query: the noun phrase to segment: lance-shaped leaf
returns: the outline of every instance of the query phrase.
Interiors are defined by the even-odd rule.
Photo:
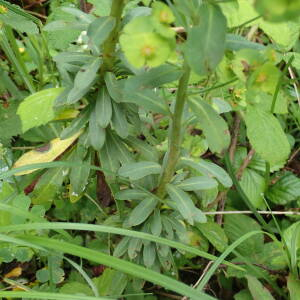
[[[88,36],[93,43],[97,46],[99,46],[106,40],[113,29],[115,25],[115,20],[113,17],[107,16],[109,17],[104,17],[98,18],[91,23],[88,28],[87,33]]]
[[[258,279],[252,276],[248,275],[249,276],[246,276],[248,283],[248,287],[253,298],[254,299],[275,300],[271,294],[268,289],[263,286]]]
[[[82,130],[71,137],[67,139],[62,140],[58,138],[54,139],[48,144],[30,151],[21,156],[15,163],[12,168],[17,168],[31,164],[51,162],[66,150],[80,135],[82,132]],[[22,175],[29,174],[35,171],[36,169],[29,170],[17,173],[16,176]]]
[[[144,222],[154,210],[157,204],[157,199],[156,199],[152,197],[147,197],[149,198],[146,198],[137,205],[130,214],[129,219],[129,225],[132,226],[136,226]]]
[[[99,126],[97,122],[97,118],[95,109],[91,112],[89,122],[89,137],[90,143],[93,147],[96,150],[100,150],[104,144],[106,136],[106,134],[105,129]]]
[[[46,124],[50,121],[54,119],[55,113],[53,107],[55,99],[60,95],[64,88],[49,88],[51,89],[46,89],[33,94],[24,99],[21,103],[18,108],[17,113],[20,117],[22,124],[22,131],[25,132],[31,128]]]
[[[141,162],[137,162],[131,163],[126,164],[119,169],[118,174],[121,176],[130,178],[130,180],[137,180],[142,178],[148,175],[155,174],[159,174],[161,171],[161,167],[159,164],[152,162],[145,161]]]
[[[115,198],[119,200],[141,200],[149,196],[148,193],[145,192],[140,190],[134,189],[128,189],[120,191],[115,194]]]
[[[221,60],[223,56],[225,48],[226,28],[226,19],[221,10],[218,6],[210,4],[203,4],[200,9],[199,16],[200,24],[192,28],[188,33],[188,37],[185,49],[186,58],[193,71],[200,75],[204,75],[213,71]]]
[[[128,128],[128,123],[126,119],[126,112],[122,105],[123,104],[116,104],[114,101],[113,104],[113,111],[112,120],[112,125],[115,130],[120,137],[125,138],[127,137],[129,133]]]
[[[189,104],[192,110],[197,117],[201,128],[203,131],[211,151],[214,152],[220,153],[228,147],[230,143],[230,136],[227,124],[222,117],[220,117],[214,109],[207,103],[200,98],[194,97],[190,99]]]
[[[112,113],[112,108],[111,99],[107,91],[106,87],[102,87],[98,93],[96,102],[95,111],[96,109],[97,122],[102,128],[106,128],[110,122],[111,121]]]
[[[210,177],[206,176],[199,176],[195,177],[192,177],[187,179],[183,181],[179,184],[176,186],[185,191],[187,191],[206,190],[214,188],[218,186],[218,184],[216,180]]]
[[[207,175],[211,177],[215,177],[220,183],[226,187],[231,187],[232,185],[232,181],[230,177],[224,169],[223,169],[219,166],[211,162],[203,160],[196,162],[190,159],[186,158],[182,158],[180,161],[182,164],[190,167],[203,174]]]
[[[206,222],[206,216],[196,207],[195,206],[192,200],[188,194],[177,187],[173,185],[169,184],[167,186],[167,191],[172,201],[174,201],[176,207],[183,217],[192,225],[194,224],[194,221],[199,222]]]

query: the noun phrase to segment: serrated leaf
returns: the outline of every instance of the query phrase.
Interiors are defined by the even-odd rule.
[[[255,208],[261,208],[261,209],[265,208],[264,198],[263,197],[265,189],[265,179],[259,174],[256,171],[246,168],[243,173],[242,177],[241,178],[240,184],[243,190],[252,204]]]
[[[211,162],[203,160],[201,160],[198,162],[196,162],[190,159],[186,158],[182,158],[180,161],[181,163],[190,167],[201,173],[206,175],[210,177],[215,177],[220,183],[226,187],[231,187],[232,185],[232,181],[230,177],[225,170],[220,167],[217,165]]]
[[[285,205],[295,200],[299,197],[300,197],[300,179],[293,174],[289,172],[287,172],[277,180],[275,184],[271,185],[270,189],[269,187],[267,194],[269,200],[270,199],[273,203],[281,205]]]
[[[154,210],[157,204],[157,199],[156,199],[152,197],[148,197],[139,203],[132,211],[129,216],[129,225],[132,226],[136,226],[144,222]]]
[[[97,97],[95,109],[96,110],[97,120],[98,124],[103,128],[107,127],[111,120],[112,114],[112,106],[111,99],[107,91],[106,87],[102,87],[99,91]]]
[[[186,57],[189,64],[193,71],[200,75],[204,75],[213,71],[221,60],[224,54],[225,47],[226,27],[226,19],[218,6],[204,3],[200,8],[199,14],[200,24],[192,28],[189,32],[185,50]]]
[[[48,144],[25,153],[14,163],[13,168],[17,168],[23,166],[36,163],[43,163],[52,161],[66,150],[80,135],[82,132],[82,130],[71,137],[67,139],[63,140],[57,138],[53,140]],[[32,169],[34,170],[29,170],[21,172],[14,174],[17,176],[29,174],[35,171],[37,169]]]
[[[249,139],[251,144],[257,153],[264,159],[269,162],[271,166],[278,164],[283,164],[289,156],[290,150],[290,146],[287,138],[278,120],[270,113],[264,111],[254,106],[250,106],[247,108],[247,112],[245,116],[245,120],[247,128],[247,135]]]
[[[179,185],[176,186],[185,191],[208,190],[209,189],[211,189],[217,187],[218,185],[217,181],[210,177],[206,176],[198,176],[196,177],[192,177],[185,180],[178,184]]]
[[[148,175],[155,174],[160,174],[161,170],[161,166],[158,164],[154,162],[142,161],[143,162],[138,162],[130,163],[126,164],[119,169],[118,174],[121,176],[130,178],[130,180],[137,180],[142,178]]]
[[[111,32],[115,26],[115,18],[108,16],[104,17],[98,18],[91,23],[88,28],[87,33],[87,34],[90,39],[96,46],[100,46],[108,37]]]
[[[201,232],[209,241],[219,252],[223,252],[226,248],[228,245],[228,239],[226,235],[224,230],[219,224],[211,222],[207,222],[207,223],[200,224],[200,223],[195,226],[201,231]]]
[[[54,119],[55,113],[53,107],[55,99],[59,96],[63,90],[62,88],[49,88],[51,89],[46,89],[33,94],[24,99],[19,106],[17,112],[21,119],[23,132],[25,132],[31,128],[46,124],[50,121]]]
[[[258,224],[255,220],[248,216],[244,215],[226,215],[224,219],[225,219],[224,224],[224,229],[227,236],[230,242],[231,243],[235,241],[247,233],[253,231],[257,231],[262,230]],[[264,244],[264,236],[262,232],[261,234],[257,234],[251,237],[246,240],[236,248],[238,252],[244,256],[250,256],[254,254],[254,253],[258,253],[262,251]]]
[[[223,151],[229,146],[230,142],[230,135],[228,127],[226,122],[217,113],[211,106],[200,98],[193,98],[189,99],[189,104],[192,110],[197,117],[201,128],[203,131],[209,146],[210,150],[213,152],[221,153]]]
[[[173,185],[169,184],[168,184],[166,188],[167,191],[171,199],[175,204],[178,210],[185,219],[192,225],[194,224],[194,221],[199,222],[206,222],[206,216],[197,208],[195,206],[192,200],[188,194],[177,187]]]

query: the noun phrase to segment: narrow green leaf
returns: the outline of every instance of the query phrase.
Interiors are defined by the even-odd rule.
[[[148,175],[155,174],[159,174],[161,171],[161,167],[159,164],[152,162],[142,161],[144,162],[139,162],[129,163],[121,167],[118,172],[119,175],[125,177],[129,177],[131,181],[132,180],[137,180],[142,178]]]
[[[125,190],[120,191],[115,194],[115,198],[118,200],[142,200],[150,195],[142,191],[135,189],[127,189]]]
[[[231,187],[232,185],[232,181],[230,177],[225,170],[220,167],[217,165],[211,162],[203,160],[201,160],[198,162],[194,162],[193,160],[186,158],[182,158],[180,161],[181,163],[190,167],[201,173],[206,175],[210,177],[215,177],[220,183],[226,187]]]
[[[167,187],[167,191],[171,199],[175,204],[178,210],[185,219],[192,225],[194,224],[194,221],[199,222],[206,222],[206,217],[200,210],[196,208],[192,200],[187,193],[183,191],[174,185],[168,184]]]
[[[217,181],[210,177],[206,176],[199,176],[195,177],[192,177],[187,179],[183,181],[179,184],[176,186],[185,191],[187,191],[206,190],[214,188],[218,186],[218,185]]]
[[[218,6],[212,4],[204,3],[200,8],[199,16],[200,24],[189,30],[187,42],[185,49],[185,53],[189,64],[193,71],[200,75],[204,75],[213,71],[221,60],[223,56],[225,48],[226,26],[226,19]]]
[[[116,104],[114,101],[113,104],[113,108],[112,123],[113,127],[117,133],[120,137],[125,138],[129,135],[128,124],[127,120],[126,119],[126,112],[122,105],[123,104]]]
[[[199,97],[194,97],[189,99],[189,104],[192,110],[197,117],[201,128],[203,130],[210,149],[213,152],[221,153],[223,151],[229,146],[230,142],[230,133],[227,124],[222,117],[220,117],[217,113],[209,104],[204,101]]]
[[[242,49],[249,48],[247,49],[261,50],[265,49],[265,46],[261,44],[249,41],[249,40],[242,36],[234,34],[227,34],[226,37],[226,48],[230,50],[237,51]]]
[[[111,72],[107,72],[105,75],[105,81],[107,88],[108,92],[111,97],[115,102],[119,103],[122,101],[123,97],[122,90],[121,91],[120,81],[117,80],[115,75]]]
[[[69,93],[67,98],[67,102],[68,104],[72,104],[78,101],[86,94],[96,78],[97,73],[99,68],[100,68],[102,62],[100,58],[95,58],[92,62],[88,64],[83,66],[77,74],[74,80],[74,85],[70,92]]]
[[[97,116],[95,108],[91,113],[90,115],[89,124],[89,137],[90,143],[93,147],[97,151],[101,149],[105,143],[106,133],[105,129],[99,126],[97,122]]]
[[[145,221],[153,211],[154,210],[156,206],[158,201],[156,198],[152,197],[147,197],[136,206],[132,211],[129,216],[129,225],[131,226],[135,226],[139,225]]]
[[[106,87],[102,87],[99,91],[97,97],[95,111],[96,109],[97,120],[98,124],[103,128],[107,127],[111,120],[112,114],[112,108],[111,99],[107,91]]]
[[[300,280],[291,274],[289,274],[288,278],[287,285],[289,292],[290,296],[290,300],[298,300],[300,293]]]
[[[87,34],[90,39],[96,46],[100,46],[108,37],[111,32],[115,26],[115,18],[108,16],[109,17],[104,17],[98,18],[91,23],[88,28],[87,33]]]

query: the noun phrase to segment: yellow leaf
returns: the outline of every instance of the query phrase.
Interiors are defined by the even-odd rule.
[[[21,156],[15,163],[12,168],[16,168],[32,164],[39,163],[43,163],[50,162],[54,160],[68,148],[80,135],[83,131],[79,131],[78,133],[69,138],[62,140],[59,137],[53,140],[48,144],[30,151]],[[31,169],[14,174],[17,176],[29,174],[37,170],[38,169]]]
[[[22,273],[22,269],[21,267],[17,267],[13,269],[12,269],[9,273],[5,274],[4,277],[7,278],[19,277]]]

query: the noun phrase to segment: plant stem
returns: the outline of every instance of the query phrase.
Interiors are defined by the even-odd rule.
[[[103,53],[102,51],[103,59],[103,63],[102,67],[100,71],[100,75],[104,75],[105,71],[111,70],[114,64],[115,56],[115,49],[119,34],[119,29],[123,10],[125,5],[125,1],[123,0],[113,0],[111,10],[110,16],[116,19],[116,23],[114,28],[107,39],[103,45]]]
[[[187,92],[188,84],[190,76],[190,69],[186,63],[184,63],[184,72],[179,82],[178,90],[176,100],[174,112],[171,126],[169,140],[167,158],[160,181],[157,191],[158,197],[163,198],[165,195],[165,188],[172,178],[179,158],[181,142],[182,140],[182,117],[187,96]]]

